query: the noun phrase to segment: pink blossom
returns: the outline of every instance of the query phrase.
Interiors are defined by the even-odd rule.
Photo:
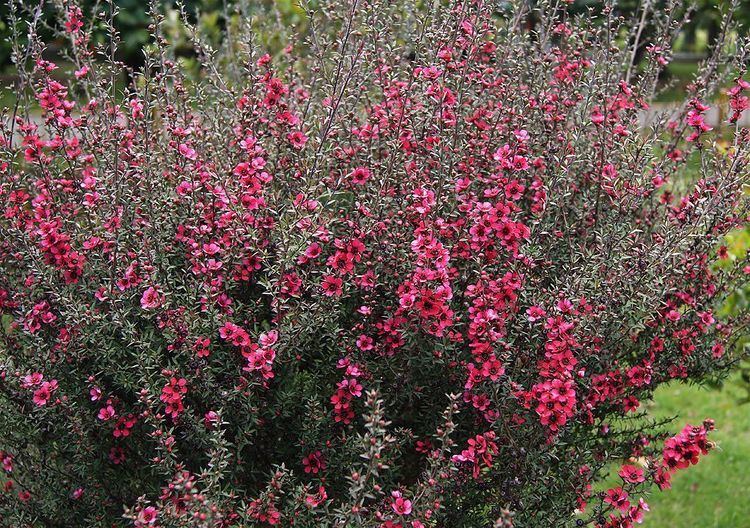
[[[398,515],[407,515],[411,514],[412,510],[412,502],[409,500],[402,497],[400,492],[394,490],[391,494],[394,499],[392,503],[392,508],[394,512]]]
[[[164,302],[164,296],[154,287],[149,287],[143,292],[140,303],[142,308],[147,310],[159,308]]]
[[[98,418],[103,421],[107,421],[112,418],[116,416],[115,410],[112,406],[108,404],[100,409],[97,415]]]

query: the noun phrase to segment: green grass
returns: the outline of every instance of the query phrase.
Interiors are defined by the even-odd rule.
[[[747,396],[739,382],[739,376],[734,374],[721,390],[713,390],[699,387],[674,384],[658,390],[650,410],[654,416],[661,417],[679,416],[674,425],[675,430],[686,423],[698,424],[705,418],[714,418],[717,428],[711,437],[719,446],[696,465],[675,474],[671,490],[653,492],[648,499],[651,510],[642,525],[646,528],[750,528],[750,515],[747,511],[748,499],[750,492],[750,405],[739,405],[738,401]]]

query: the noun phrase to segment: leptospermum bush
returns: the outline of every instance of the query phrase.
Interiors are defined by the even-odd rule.
[[[310,6],[304,30],[273,29],[273,15],[252,18],[241,4],[225,13],[224,49],[213,50],[192,32],[199,71],[181,69],[162,31],[163,16],[153,9],[153,39],[144,66],[123,89],[117,57],[118,35],[99,43],[89,37],[92,25],[111,25],[114,8],[84,14],[72,1],[56,4],[75,73],[61,81],[35,34],[43,6],[12,10],[14,30],[28,32],[29,48],[16,47],[19,104],[4,113],[1,155],[0,282],[0,451],[3,469],[0,515],[5,526],[265,527],[629,527],[643,518],[649,487],[668,488],[672,475],[709,452],[712,422],[672,427],[647,419],[643,404],[660,384],[719,377],[733,361],[735,337],[747,326],[747,313],[721,320],[714,313],[750,270],[744,258],[728,258],[722,237],[747,221],[748,136],[736,123],[748,104],[743,45],[728,28],[693,84],[693,95],[676,113],[642,122],[684,15],[680,4],[638,14],[634,23],[620,18],[615,5],[575,20],[558,4],[503,6],[486,0],[422,3],[350,0]],[[729,91],[728,138],[713,131],[705,119],[715,88],[734,75]],[[262,46],[270,33],[288,46],[271,57]],[[616,485],[596,485],[611,470]]]

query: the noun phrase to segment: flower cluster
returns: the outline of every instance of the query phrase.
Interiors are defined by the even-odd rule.
[[[338,383],[336,392],[331,396],[330,401],[333,406],[334,420],[345,424],[350,424],[355,417],[355,413],[353,407],[353,400],[362,396],[363,387],[358,379],[363,374],[360,368],[355,364],[351,364],[348,359],[343,359],[338,362],[338,368],[344,370],[344,378]],[[361,338],[357,341],[362,341]]]
[[[498,455],[498,447],[495,441],[496,435],[491,431],[471,438],[467,441],[468,447],[459,454],[453,456],[452,461],[465,464],[471,467],[473,477],[476,478],[479,476],[482,466],[489,468],[493,467],[492,466],[493,455]]]
[[[727,90],[727,94],[730,99],[730,106],[732,113],[729,119],[731,122],[736,123],[739,119],[745,110],[750,109],[750,98],[744,93],[748,90],[750,90],[750,83],[742,78],[738,78],[734,86]]]
[[[183,398],[188,391],[186,378],[180,378],[172,377],[169,381],[163,388],[159,399],[166,404],[166,412],[175,420],[185,409],[183,402]],[[113,410],[106,415],[114,416]],[[108,409],[112,409],[108,405]]]
[[[686,425],[679,434],[666,440],[663,448],[661,465],[658,470],[656,481],[661,489],[671,488],[671,475],[676,471],[697,463],[701,455],[706,455],[712,446],[707,437],[709,431],[713,430],[714,425],[711,420],[707,420],[702,426],[696,426]]]

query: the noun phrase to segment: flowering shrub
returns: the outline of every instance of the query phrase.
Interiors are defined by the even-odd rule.
[[[728,258],[722,239],[747,221],[748,137],[736,120],[748,106],[745,81],[730,87],[732,132],[727,144],[705,121],[712,91],[737,72],[724,49],[744,64],[744,46],[724,38],[695,81],[693,97],[677,113],[640,123],[680,26],[680,6],[637,17],[650,31],[621,19],[612,9],[579,20],[544,2],[533,12],[522,2],[506,13],[483,1],[420,3],[353,0],[319,5],[307,13],[307,28],[271,57],[242,5],[227,14],[223,49],[214,50],[193,34],[201,74],[187,75],[174,57],[156,11],[144,67],[123,90],[118,82],[117,34],[106,44],[90,38],[91,22],[111,25],[113,13],[84,13],[70,0],[58,5],[75,73],[62,81],[34,33],[39,13],[29,12],[29,48],[14,51],[20,75],[19,106],[4,113],[0,154],[0,314],[0,449],[3,471],[0,516],[12,526],[265,526],[402,528],[504,526],[632,527],[648,509],[644,496],[653,483],[666,489],[674,472],[697,462],[711,447],[712,422],[687,426],[676,436],[646,416],[643,405],[661,383],[719,377],[734,360],[734,341],[749,321],[744,310],[725,320],[713,314],[750,271],[745,257]],[[600,493],[592,491],[614,462],[620,483]],[[637,50],[646,46],[645,64],[633,65]]]

